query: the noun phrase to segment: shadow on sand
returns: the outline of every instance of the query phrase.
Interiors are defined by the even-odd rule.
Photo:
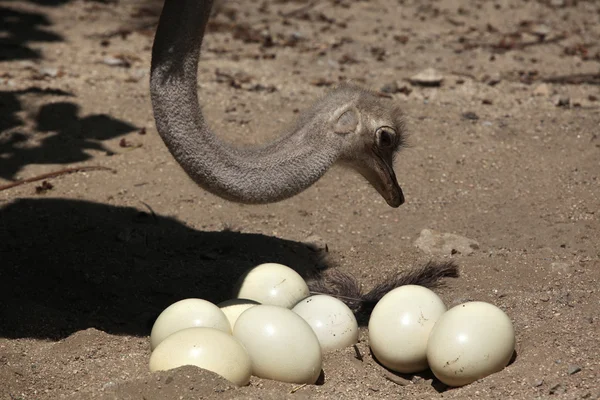
[[[0,107],[2,111],[0,118],[0,178],[13,179],[24,166],[31,164],[65,164],[84,161],[92,158],[85,150],[100,150],[110,154],[109,150],[103,146],[102,141],[121,136],[138,129],[133,125],[104,114],[81,116],[79,106],[71,101],[65,101],[72,95],[60,90],[45,90],[32,88],[21,91],[0,91]],[[33,98],[48,97],[58,98],[64,100],[44,104],[34,113],[35,133],[26,134],[21,128],[25,123],[19,114],[28,107],[24,105],[33,95]]]
[[[281,262],[306,275],[319,264],[319,255],[304,244],[261,235],[230,232],[206,232],[195,230],[172,218],[152,215],[132,208],[118,207],[91,202],[60,199],[21,199],[7,204],[0,211],[0,337],[61,339],[76,331],[92,327],[114,334],[147,335],[156,316],[168,305],[183,298],[198,297],[217,302],[230,298],[233,284],[246,269],[263,262]]]

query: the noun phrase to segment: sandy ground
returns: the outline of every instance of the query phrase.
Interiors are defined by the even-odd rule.
[[[226,202],[197,188],[174,162],[156,132],[148,96],[149,51],[160,4],[130,1],[35,0],[0,2],[0,185],[70,167],[103,166],[116,170],[78,172],[0,191],[0,399],[194,399],[205,398],[318,399],[403,398],[407,399],[466,398],[600,398],[600,75],[600,3],[594,0],[389,1],[228,1],[212,22],[199,70],[199,83],[208,119],[223,138],[240,145],[266,142],[331,85],[346,78],[387,93],[405,109],[411,145],[398,156],[396,170],[408,203],[392,210],[361,178],[336,167],[308,191],[286,201],[266,206],[244,206]],[[316,234],[329,247],[329,263],[359,279],[367,289],[390,274],[430,260],[456,260],[462,273],[438,291],[449,306],[468,300],[484,300],[500,306],[513,319],[517,337],[517,357],[507,369],[465,387],[448,390],[427,373],[406,377],[407,385],[394,384],[369,353],[365,328],[359,346],[362,362],[352,348],[326,355],[324,384],[301,387],[253,378],[249,386],[237,389],[212,373],[191,367],[155,374],[148,373],[149,331],[156,314],[169,304],[184,297],[202,297],[216,302],[229,298],[232,282],[248,267],[264,261],[280,261],[303,271],[320,262],[303,241]],[[480,243],[472,254],[425,254],[413,244],[424,228],[465,236]],[[412,86],[406,79],[431,66],[445,77],[439,87]]]

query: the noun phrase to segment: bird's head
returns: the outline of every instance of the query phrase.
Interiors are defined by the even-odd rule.
[[[357,171],[372,185],[391,207],[398,207],[404,203],[404,196],[395,174],[393,167],[395,157],[406,143],[406,135],[401,111],[391,100],[383,98],[372,92],[364,90],[352,85],[343,85],[330,93],[331,99],[336,99],[341,106],[332,111],[330,120],[333,134],[341,143],[342,148],[339,160],[342,164]]]

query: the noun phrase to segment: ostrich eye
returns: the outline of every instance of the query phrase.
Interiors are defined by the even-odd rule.
[[[376,132],[376,138],[378,147],[383,148],[388,148],[393,147],[395,140],[395,132],[392,128],[388,127],[379,127]]]

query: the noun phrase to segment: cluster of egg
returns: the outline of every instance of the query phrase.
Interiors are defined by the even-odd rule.
[[[450,386],[463,386],[501,370],[508,364],[514,352],[515,344],[515,335],[511,320],[501,309],[489,303],[473,301],[461,304],[448,310],[442,300],[432,291],[421,286],[407,285],[395,289],[386,294],[375,306],[371,315],[368,326],[369,342],[373,354],[382,365],[394,371],[409,374],[421,372],[429,368],[439,380]]]
[[[247,385],[251,375],[291,383],[315,383],[322,372],[322,353],[350,346],[358,342],[358,326],[354,314],[342,301],[327,295],[310,295],[307,284],[297,272],[281,264],[268,263],[257,266],[242,276],[235,287],[234,298],[216,305],[202,299],[185,299],[170,306],[159,315],[152,329],[150,367],[152,371],[172,369],[184,365],[195,365],[214,372],[240,386]],[[421,286],[408,285],[391,290],[374,307],[368,326],[369,344],[374,355],[383,366],[400,373],[417,373],[430,368],[439,380],[451,386],[461,386],[501,370],[507,365],[514,351],[515,339],[512,323],[504,312],[491,304],[482,302],[468,302],[447,310],[442,300],[432,291]]]
[[[354,314],[344,303],[337,299],[326,295],[310,295],[308,287],[303,278],[292,269],[280,264],[270,263],[260,265],[250,270],[240,278],[234,291],[235,298],[216,305],[202,299],[185,299],[171,305],[162,312],[154,323],[151,334],[151,344],[150,371],[171,369],[184,365],[195,365],[214,372],[240,386],[247,384],[251,375],[263,378],[293,383],[315,383],[321,373],[323,353],[329,351],[350,346],[358,341],[358,326]]]

